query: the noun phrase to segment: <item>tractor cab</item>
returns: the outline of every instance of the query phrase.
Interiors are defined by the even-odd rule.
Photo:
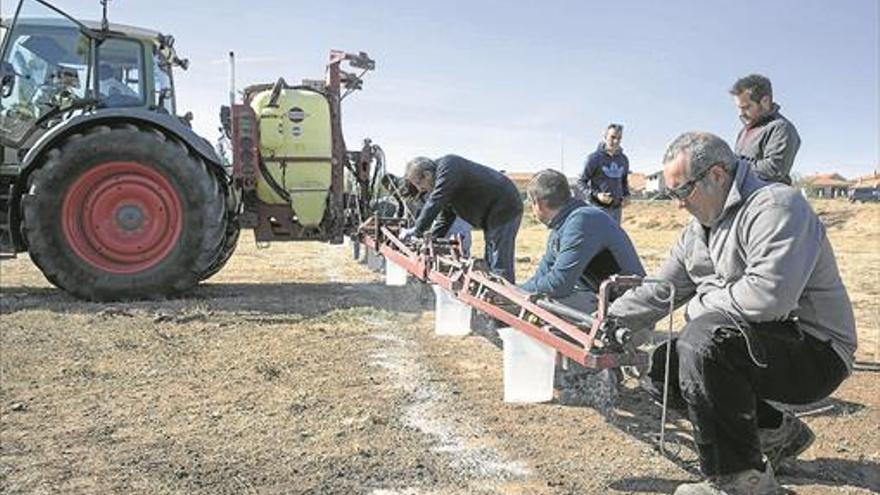
[[[239,205],[223,165],[210,143],[193,131],[187,118],[176,117],[172,68],[188,66],[175,54],[173,38],[151,30],[108,23],[105,0],[102,22],[77,21],[44,0],[19,0],[12,21],[3,23],[0,50],[0,229],[0,259],[26,252],[51,283],[81,298],[96,300],[162,297],[187,290],[220,270],[233,251],[239,232],[235,217]]]
[[[174,115],[175,109],[172,69],[175,65],[186,68],[187,62],[178,58],[173,47],[173,37],[140,28],[98,22],[78,21],[40,0],[22,0],[12,21],[3,23],[3,37],[0,58],[0,132],[2,145],[14,148],[24,147],[42,132],[75,115],[104,108],[140,108]]]
[[[0,54],[0,251],[0,259],[25,251],[51,283],[85,300],[110,300],[164,297],[186,291],[220,270],[233,253],[241,228],[253,228],[257,242],[314,240],[340,243],[368,217],[385,167],[381,149],[366,138],[359,150],[347,150],[342,132],[341,105],[345,96],[362,87],[362,76],[376,66],[366,53],[331,52],[324,80],[308,80],[292,86],[283,81],[250,86],[244,90],[244,100],[220,111],[226,140],[231,143],[232,167],[227,167],[210,142],[192,131],[187,118],[176,117],[172,68],[189,65],[175,54],[173,38],[154,31],[108,23],[105,0],[101,23],[78,21],[43,0],[20,0],[11,22],[4,24]]]

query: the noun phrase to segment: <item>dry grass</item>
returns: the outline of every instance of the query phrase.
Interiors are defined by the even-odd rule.
[[[484,494],[667,493],[689,476],[693,454],[683,442],[681,458],[669,460],[655,452],[658,409],[641,394],[625,394],[614,425],[589,408],[552,404],[516,406],[501,403],[501,357],[498,349],[480,337],[443,338],[432,335],[431,293],[415,283],[403,288],[386,288],[377,275],[351,261],[345,249],[314,243],[274,244],[267,250],[257,249],[247,233],[227,268],[183,299],[107,305],[77,301],[50,287],[26,257],[0,264],[0,494],[215,494],[265,493],[407,495]],[[832,411],[807,418],[820,439],[781,480],[802,494],[823,494],[836,485],[835,493],[866,493],[880,487],[878,374],[858,372],[834,395]],[[828,223],[844,278],[854,302],[862,341],[860,356],[865,359],[877,332],[879,205],[815,204]],[[687,217],[663,204],[641,203],[626,210],[625,224],[649,270],[661,261]],[[543,251],[547,230],[527,219],[519,238],[517,272],[521,279],[529,275]],[[682,439],[687,429],[678,420],[672,435]]]

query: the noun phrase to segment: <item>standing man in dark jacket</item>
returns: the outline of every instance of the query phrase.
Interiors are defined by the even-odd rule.
[[[738,134],[735,149],[736,154],[750,163],[753,170],[761,179],[771,182],[780,182],[791,186],[790,172],[801,143],[800,138],[794,125],[779,113],[779,105],[773,102],[772,87],[770,80],[763,75],[753,74],[736,81],[730,91],[744,126]]]
[[[588,156],[582,173],[577,183],[588,201],[601,208],[620,224],[621,220],[621,211],[627,202],[630,194],[628,184],[629,162],[620,145],[622,139],[623,125],[611,123],[607,126],[603,141],[599,145],[596,151]]]
[[[422,193],[427,193],[428,197],[417,218],[413,227],[401,233],[404,239],[413,235],[421,235],[430,229],[430,235],[444,237],[458,216],[473,227],[484,231],[485,245],[484,257],[492,271],[515,283],[514,258],[516,236],[521,222],[523,207],[519,192],[513,182],[506,176],[495,170],[455,155],[447,155],[435,160],[419,156],[408,163],[405,178]]]
[[[527,292],[546,294],[562,303],[584,312],[593,312],[597,305],[596,294],[602,281],[615,274],[645,276],[644,270],[632,242],[620,226],[604,212],[579,200],[573,198],[566,176],[558,171],[547,169],[536,174],[527,187],[527,192],[534,216],[550,229],[546,251],[540,262],[536,273],[520,287]]]

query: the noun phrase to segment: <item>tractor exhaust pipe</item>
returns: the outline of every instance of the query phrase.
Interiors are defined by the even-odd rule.
[[[109,0],[100,0],[102,7],[102,16],[101,27],[102,31],[109,31],[108,12],[108,6]]]
[[[236,99],[235,72],[235,56],[233,51],[229,51],[229,101],[230,107],[235,104]]]

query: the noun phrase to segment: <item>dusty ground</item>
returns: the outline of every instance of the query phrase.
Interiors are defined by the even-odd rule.
[[[659,410],[629,383],[608,418],[592,407],[561,404],[513,405],[502,403],[502,352],[482,335],[456,338],[433,336],[433,295],[420,285],[386,288],[380,276],[350,260],[348,250],[319,244],[275,244],[268,250],[257,250],[247,234],[230,264],[219,274],[186,297],[176,300],[105,305],[79,302],[49,286],[26,257],[0,264],[2,324],[0,339],[0,493],[128,494],[351,493],[375,495],[670,493],[678,483],[693,478],[695,457],[689,442],[687,423],[675,418],[666,457],[658,453]],[[782,468],[779,476],[788,489],[802,494],[869,493],[880,491],[880,373],[860,370],[817,410],[810,408],[804,418],[818,433],[817,442],[798,460]],[[828,226],[857,314],[861,338],[860,361],[876,361],[880,287],[880,205],[815,204]],[[649,268],[660,262],[686,217],[660,204],[639,204],[627,211],[625,224]],[[543,250],[544,229],[528,222],[520,236],[518,272],[525,277]]]

